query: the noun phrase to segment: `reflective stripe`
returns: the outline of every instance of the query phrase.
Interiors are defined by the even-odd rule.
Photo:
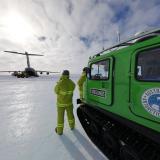
[[[72,120],[67,120],[69,121],[69,125],[70,124],[74,123],[74,119]]]
[[[60,91],[59,94],[62,95],[72,95],[73,93],[73,91]]]
[[[60,107],[67,107],[73,105],[72,103],[65,104],[59,103],[57,103],[57,106]]]
[[[57,127],[62,128],[64,127],[64,124],[58,124]]]

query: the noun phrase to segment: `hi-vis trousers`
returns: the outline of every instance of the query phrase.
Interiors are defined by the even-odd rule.
[[[57,133],[59,134],[63,134],[64,123],[64,119],[65,109],[67,113],[68,122],[71,129],[73,129],[75,126],[75,119],[73,113],[73,105],[63,105],[57,104]]]

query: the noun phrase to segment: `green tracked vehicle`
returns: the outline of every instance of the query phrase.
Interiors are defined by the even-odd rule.
[[[81,104],[80,105],[77,110],[78,117],[84,129],[89,137],[93,142],[109,159],[118,160],[160,160],[160,29],[156,29],[154,30],[146,31],[125,41],[111,47],[101,52],[90,58],[88,63],[87,78],[83,86],[83,99],[76,102]]]

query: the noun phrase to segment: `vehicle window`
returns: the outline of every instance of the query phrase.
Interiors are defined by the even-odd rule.
[[[138,80],[149,81],[160,81],[160,48],[156,48],[158,49],[148,50],[150,51],[144,51],[139,54],[138,53],[137,62],[137,72],[136,76]]]
[[[109,77],[109,60],[102,60],[104,61],[100,61],[95,63],[91,65],[91,77],[90,78],[94,80],[107,80]]]

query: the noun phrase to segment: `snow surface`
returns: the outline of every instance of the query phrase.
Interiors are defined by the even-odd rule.
[[[78,96],[78,92],[77,87],[74,93],[74,111],[76,119],[76,129],[73,131],[70,130],[66,118],[65,121],[65,126],[64,133],[61,137],[57,135],[54,130],[56,126],[56,96],[53,91],[53,87],[55,86],[56,82],[59,78],[58,76],[44,76],[37,78],[19,79],[15,77],[5,75],[5,76],[0,75],[0,160],[105,160],[107,159],[92,143],[88,138],[85,133],[78,120],[76,113],[77,103],[76,105],[76,100]],[[72,76],[73,81],[77,81],[78,76]]]

